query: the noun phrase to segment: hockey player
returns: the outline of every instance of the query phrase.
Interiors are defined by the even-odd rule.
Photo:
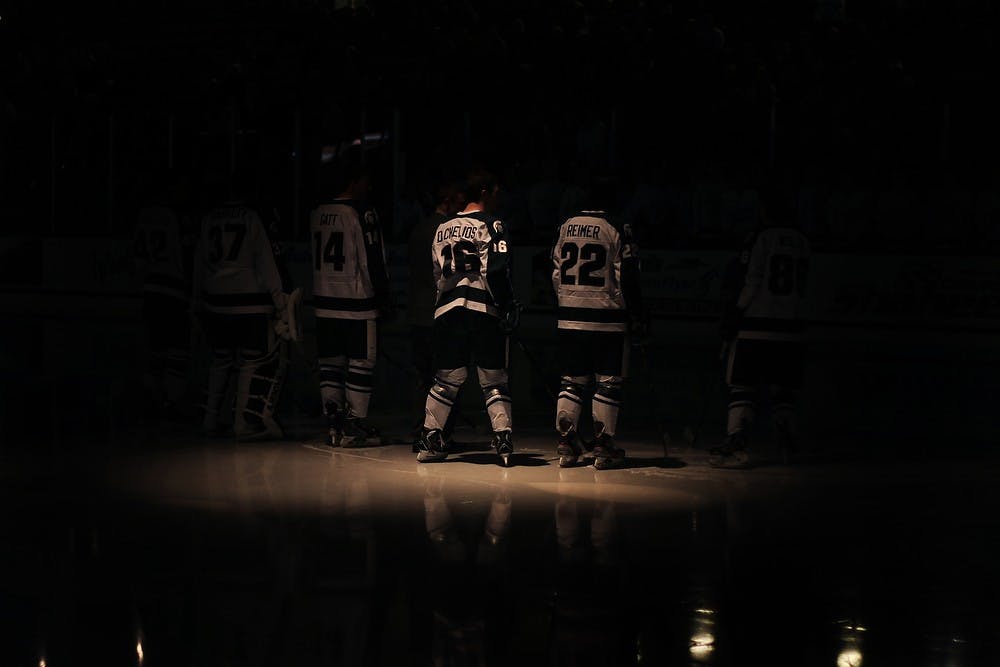
[[[513,450],[511,400],[508,388],[508,335],[517,327],[520,305],[514,298],[510,274],[510,239],[504,223],[491,213],[499,188],[492,174],[482,168],[473,168],[465,181],[466,206],[453,218],[438,226],[431,247],[437,290],[434,327],[436,371],[433,385],[427,395],[423,430],[419,443],[418,462],[444,461],[448,453],[442,434],[458,392],[466,378],[468,366],[475,366],[494,434],[493,446],[504,466],[510,465]]]
[[[142,319],[145,324],[148,360],[147,379],[157,405],[158,415],[170,419],[180,417],[181,404],[187,390],[187,381],[190,364],[189,302],[191,287],[191,264],[196,232],[183,210],[187,194],[184,180],[177,172],[165,172],[152,175],[149,185],[152,194],[148,203],[139,210],[132,246],[136,268],[143,281]]]
[[[728,297],[720,327],[720,333],[727,347],[725,376],[730,393],[726,442],[710,450],[709,463],[715,466],[746,466],[749,462],[749,434],[754,418],[758,387],[764,384],[770,387],[779,446],[786,457],[791,449],[795,426],[795,393],[801,382],[803,359],[802,334],[803,330],[802,305],[809,265],[810,247],[808,239],[790,223],[791,217],[778,190],[771,188],[762,191],[760,211],[760,228],[747,239],[746,247],[727,273],[724,286],[724,298]]]
[[[419,452],[419,441],[423,425],[424,404],[428,392],[433,384],[435,372],[433,353],[434,345],[433,325],[437,287],[434,271],[434,262],[427,249],[433,244],[435,235],[439,225],[455,216],[465,205],[464,187],[460,180],[443,180],[434,190],[434,208],[412,229],[408,241],[409,267],[409,288],[407,310],[412,348],[412,360],[418,376],[416,387],[419,417],[415,420],[413,436],[413,453]],[[443,436],[446,442],[450,441],[457,412],[454,408],[443,431]]]
[[[591,402],[594,431],[593,464],[596,469],[607,469],[625,461],[625,451],[614,442],[628,360],[629,337],[643,335],[646,324],[640,289],[638,249],[629,224],[620,224],[610,211],[614,205],[614,179],[597,177],[591,180],[587,195],[590,209],[573,214],[560,226],[551,252],[553,285],[558,303],[557,352],[562,381],[556,409],[557,450],[560,467],[574,466],[582,454],[578,430],[586,387],[593,379],[595,389]]]
[[[272,245],[257,211],[245,202],[252,189],[248,174],[241,172],[233,175],[229,200],[210,210],[203,218],[199,241],[195,252],[192,308],[200,317],[212,353],[203,423],[204,431],[211,436],[225,433],[219,419],[232,367],[237,369],[233,431],[239,440],[282,436],[283,432],[274,419],[275,404],[280,383],[280,362],[272,319],[286,319],[288,297],[284,292]]]
[[[317,352],[320,366],[320,387],[330,446],[363,446],[382,442],[379,430],[367,420],[377,353],[376,319],[392,316],[393,307],[385,258],[382,231],[376,211],[367,202],[371,187],[371,171],[362,159],[361,149],[352,148],[342,154],[325,174],[326,186],[335,196],[313,209],[310,215],[313,267],[313,292],[316,321]]]

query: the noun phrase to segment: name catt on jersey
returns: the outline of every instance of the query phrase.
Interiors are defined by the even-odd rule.
[[[374,319],[379,316],[379,299],[385,298],[389,284],[380,225],[375,211],[354,200],[336,200],[313,209],[310,218],[313,266],[313,288],[316,316],[346,319]]]
[[[195,264],[195,289],[208,311],[224,314],[269,314],[282,297],[281,279],[275,262],[271,244],[259,217],[254,210],[240,203],[227,203],[211,211],[203,220]]]
[[[431,249],[437,293],[435,319],[456,307],[499,316],[499,308],[505,308],[514,298],[510,279],[509,238],[503,222],[482,211],[462,214],[439,225],[434,235]]]
[[[637,282],[638,252],[629,225],[617,225],[606,213],[599,211],[583,211],[571,217],[561,225],[551,255],[553,266],[552,280],[558,303],[558,328],[594,331],[627,331],[629,305],[629,291],[630,283]]]

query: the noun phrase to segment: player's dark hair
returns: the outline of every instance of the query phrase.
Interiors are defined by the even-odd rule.
[[[464,190],[467,202],[482,202],[484,190],[487,194],[492,193],[497,184],[496,178],[492,172],[480,166],[476,166],[469,171],[466,177],[464,185]]]
[[[258,180],[255,172],[253,168],[249,166],[239,166],[230,173],[229,178],[229,196],[234,199],[241,200],[246,200],[255,198],[257,193]]]
[[[370,169],[365,163],[362,153],[362,147],[352,145],[342,149],[331,162],[321,167],[320,172],[320,178],[321,190],[326,196],[335,197],[347,190],[351,184],[370,174]]]
[[[591,210],[601,210],[611,212],[616,210],[618,205],[618,180],[614,175],[605,173],[596,173],[589,176],[586,182],[584,200],[585,208]]]

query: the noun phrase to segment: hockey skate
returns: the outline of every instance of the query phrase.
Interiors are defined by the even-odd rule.
[[[343,445],[344,435],[344,414],[341,407],[332,402],[325,403],[325,411],[328,429],[328,433],[327,444],[331,447],[337,447]]]
[[[749,463],[749,457],[747,451],[747,444],[745,435],[738,431],[728,436],[724,445],[710,449],[708,462],[712,467],[727,468],[745,468]]]
[[[582,449],[578,443],[578,436],[575,428],[573,424],[567,420],[560,419],[558,433],[557,453],[559,456],[559,466],[562,468],[572,467],[578,462],[579,458],[582,454]]]
[[[417,461],[422,463],[443,461],[447,458],[448,452],[440,430],[436,429],[427,430],[425,429],[422,434],[418,443],[419,450],[417,456]]]
[[[594,458],[593,465],[596,470],[603,470],[616,467],[622,464],[625,460],[625,453],[624,449],[617,447],[613,439],[613,437],[603,431],[604,425],[600,422],[594,422],[595,431],[598,435],[595,438],[592,453]]]
[[[358,447],[373,446],[381,444],[381,437],[379,429],[363,418],[349,414],[344,421],[343,436],[342,447]]]
[[[514,451],[510,431],[498,431],[494,433],[494,437],[492,445],[501,459],[501,465],[508,468],[511,464],[511,458]]]

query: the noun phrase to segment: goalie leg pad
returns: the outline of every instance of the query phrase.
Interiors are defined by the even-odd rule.
[[[506,369],[487,369],[477,368],[479,381],[483,391],[486,409],[491,421],[492,429],[495,432],[512,430],[512,404],[508,384],[508,374]]]
[[[287,357],[285,353],[285,343],[276,341],[264,355],[257,351],[249,350],[243,352],[238,381],[236,403],[236,416],[234,427],[237,436],[253,433],[261,430],[261,426],[272,436],[281,437],[282,432],[274,418],[281,389],[283,385],[287,368]]]
[[[623,377],[615,375],[607,375],[597,374],[596,379],[596,387],[592,402],[592,413],[596,428],[599,422],[603,427],[603,432],[611,437],[615,435],[617,422],[622,402],[622,389]]]
[[[466,366],[454,369],[439,370],[435,376],[433,385],[427,395],[425,406],[425,413],[424,428],[432,430],[443,430],[454,405],[459,390],[467,377],[467,371]]]

